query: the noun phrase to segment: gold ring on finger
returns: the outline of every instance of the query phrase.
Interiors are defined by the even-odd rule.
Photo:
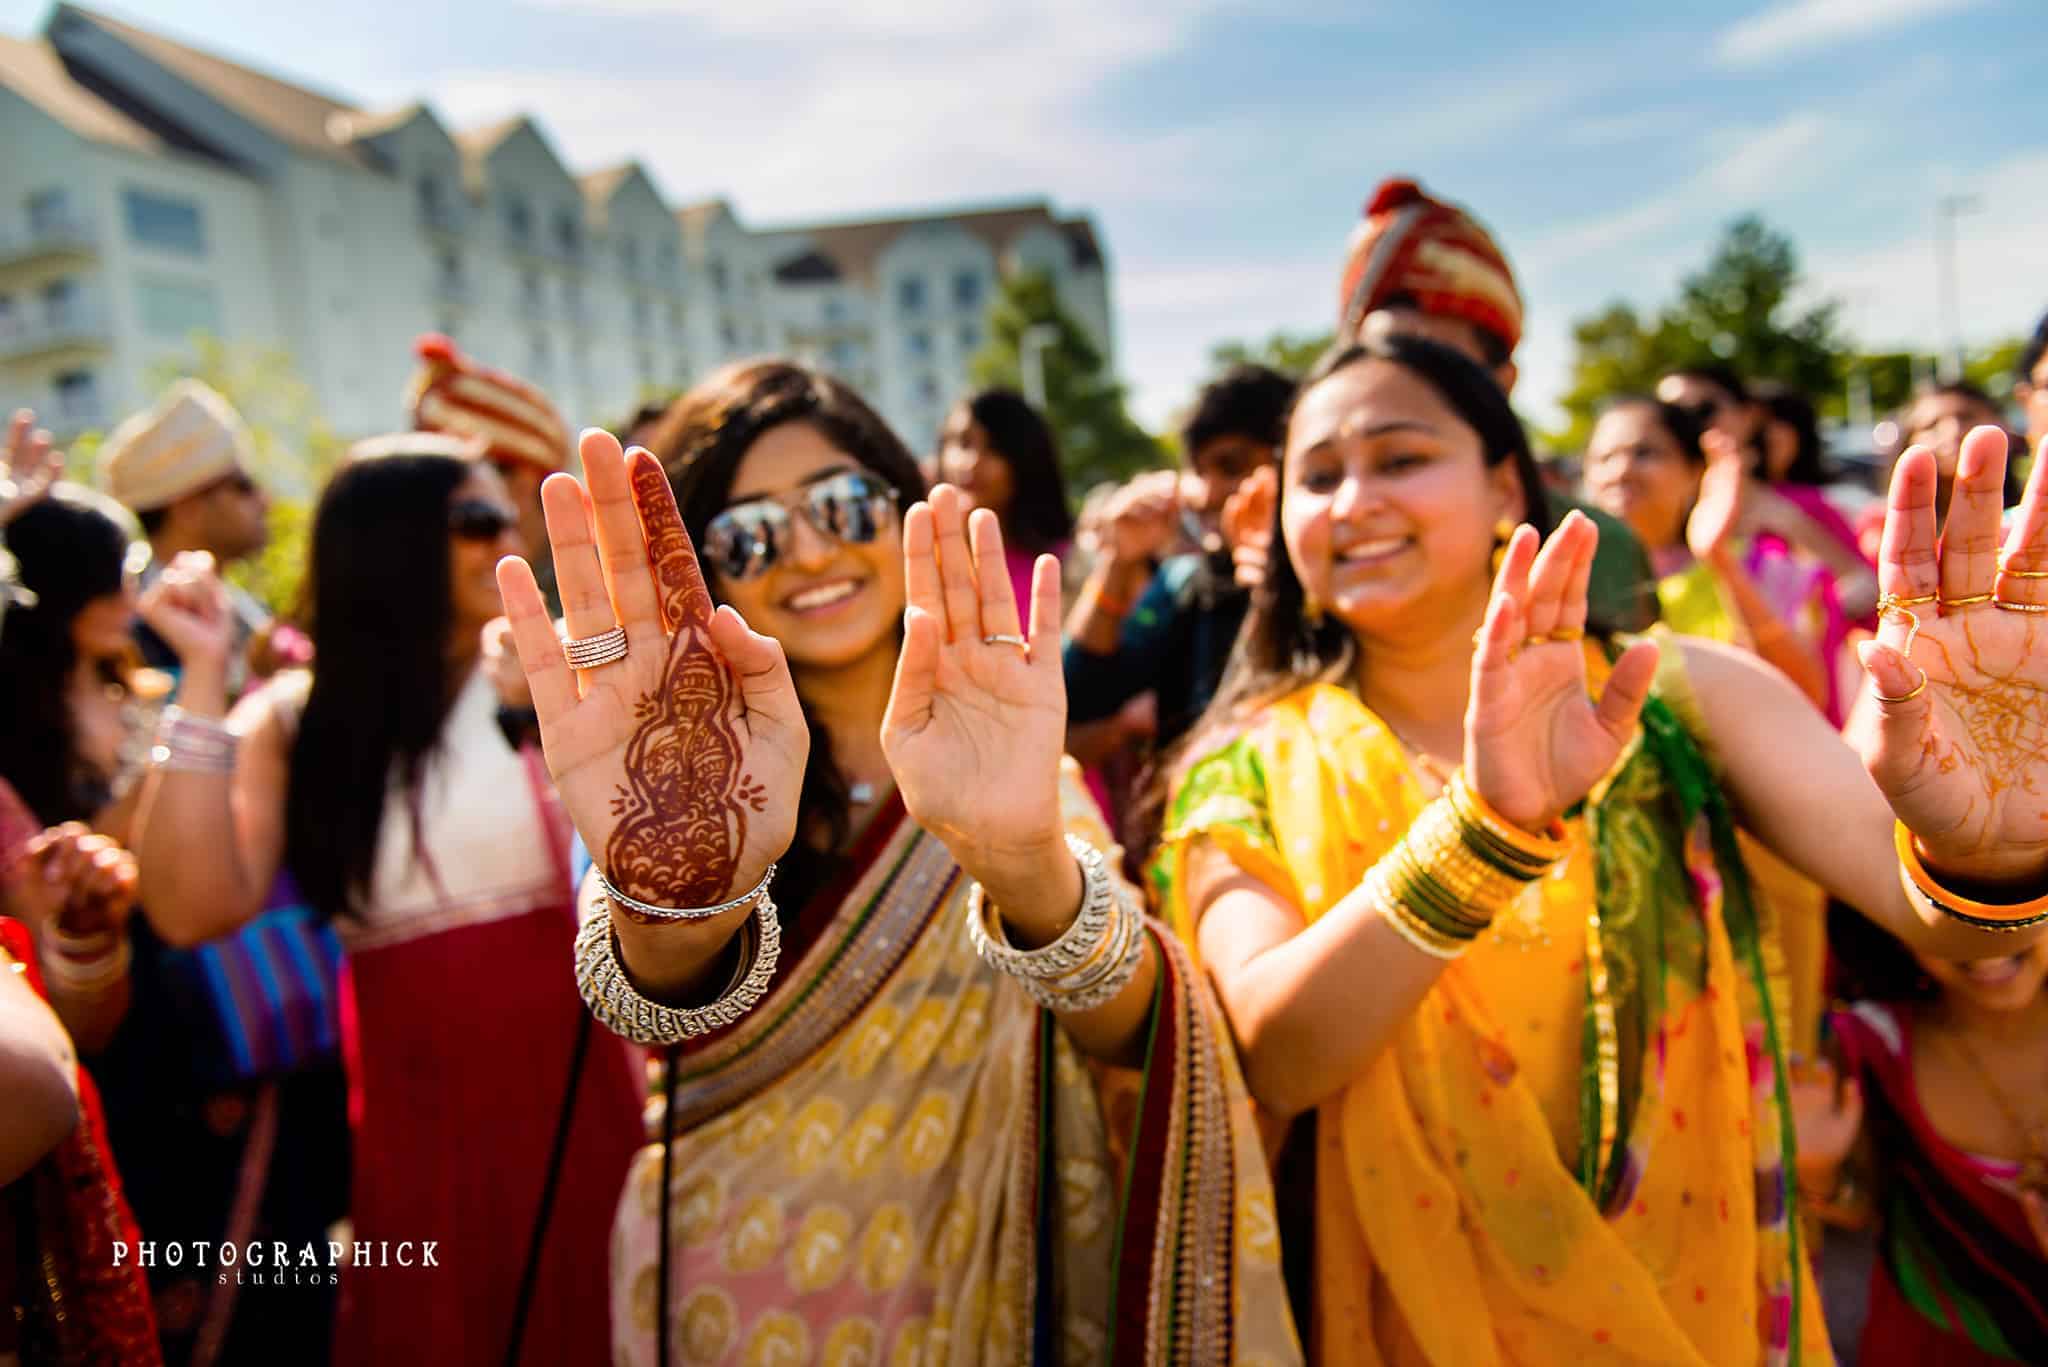
[[[1899,652],[1909,658],[1921,626],[1918,616],[1910,609],[1901,605],[1901,601],[1888,594],[1881,598],[1878,610],[1880,624],[1886,613],[1895,613],[1905,618],[1908,624],[1906,641]],[[1927,600],[1915,599],[1915,603]],[[1884,599],[1893,599],[1889,603]]]
[[[1938,593],[1908,596],[1887,592],[1881,594],[1877,606],[1877,611],[1880,615],[1889,610],[1903,610],[1936,602],[1939,597]]]
[[[1928,687],[1928,677],[1922,669],[1919,682],[1905,694],[1894,696],[1884,695],[1873,688],[1872,695],[1878,702],[1888,704],[1899,704],[1911,701],[1921,695]]]
[[[2007,611],[2032,614],[2048,613],[2048,604],[2014,602],[1999,598],[1993,598],[1993,606],[1999,609]]]
[[[1993,601],[1994,593],[1988,592],[1956,598],[1941,598],[1938,603],[1944,612],[1955,609],[1977,605]]]
[[[2008,563],[2006,553],[2001,550],[1998,557],[1998,573],[2009,578],[2027,580],[2048,579],[2048,570],[2028,570],[2011,568]]]
[[[983,644],[988,645],[1002,644],[1011,645],[1028,650],[1029,642],[1024,636],[1014,633],[992,633],[982,636]]]

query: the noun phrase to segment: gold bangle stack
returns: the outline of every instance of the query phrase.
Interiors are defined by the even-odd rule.
[[[1363,882],[1364,891],[1399,935],[1417,950],[1443,960],[1455,958],[1535,881],[1564,858],[1570,848],[1561,822],[1539,837],[1503,819],[1479,797],[1461,771],[1454,773],[1443,795],[1424,808],[1400,842],[1374,865]]]

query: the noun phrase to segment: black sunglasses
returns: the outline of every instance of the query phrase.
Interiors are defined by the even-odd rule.
[[[448,528],[451,534],[463,540],[482,542],[494,541],[518,524],[515,515],[503,506],[488,499],[474,498],[458,501],[450,506],[448,514]]]
[[[727,580],[744,581],[766,573],[788,550],[794,514],[799,512],[820,535],[847,544],[870,544],[881,534],[894,504],[885,483],[863,472],[845,471],[819,479],[787,496],[749,500],[724,509],[708,523],[701,550],[705,565]]]

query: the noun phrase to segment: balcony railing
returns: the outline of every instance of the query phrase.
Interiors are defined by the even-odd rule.
[[[34,316],[0,319],[0,358],[20,359],[63,350],[104,348],[111,337],[106,317],[99,309],[83,305],[73,305]]]
[[[90,223],[66,217],[32,222],[20,228],[0,230],[0,265],[9,265],[56,256],[91,257],[98,253],[98,234]]]

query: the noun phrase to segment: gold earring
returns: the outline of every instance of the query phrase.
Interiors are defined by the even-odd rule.
[[[1506,555],[1508,546],[1518,525],[1504,517],[1496,522],[1494,529],[1494,546],[1490,563],[1493,574],[1497,575]]]
[[[1304,619],[1312,631],[1322,626],[1324,614],[1323,604],[1312,594],[1305,594],[1303,611]]]

